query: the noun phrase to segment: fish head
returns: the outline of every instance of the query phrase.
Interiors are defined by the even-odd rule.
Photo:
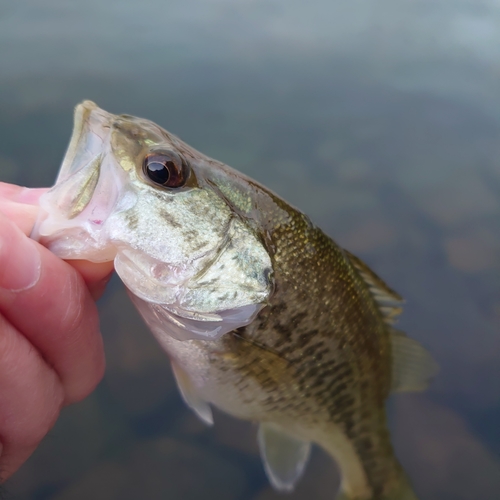
[[[273,289],[273,270],[270,256],[259,233],[239,213],[217,187],[225,176],[232,175],[230,169],[206,157],[151,121],[126,115],[116,115],[106,112],[89,100],[77,105],[72,137],[55,184],[40,200],[41,214],[31,235],[63,259],[85,259],[95,262],[114,261],[116,271],[130,292],[132,298],[153,330],[165,330],[165,323],[169,324],[169,334],[179,339],[200,338],[215,338],[235,328],[250,323],[259,311],[268,301]]]

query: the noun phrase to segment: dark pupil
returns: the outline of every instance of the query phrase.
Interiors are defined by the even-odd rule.
[[[175,168],[173,162],[169,161],[162,163],[158,161],[152,161],[147,164],[147,171],[148,175],[153,182],[160,184],[166,184],[170,177],[170,171],[173,171]]]
[[[167,188],[178,188],[184,185],[189,175],[188,165],[181,157],[173,152],[169,153],[156,152],[150,154],[145,157],[143,165],[143,172],[154,183]]]

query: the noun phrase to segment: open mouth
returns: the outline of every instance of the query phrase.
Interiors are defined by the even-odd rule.
[[[110,150],[111,124],[115,116],[101,109],[92,101],[85,101],[76,107],[74,117],[74,125],[71,139],[54,187],[40,198],[41,213],[32,233],[32,238],[40,241],[58,256],[66,259],[85,258],[96,261],[112,260],[116,252],[106,247],[103,229],[107,220],[123,191],[126,181]]]
[[[52,197],[62,215],[69,220],[73,219],[83,212],[93,198],[101,176],[101,166],[109,144],[110,122],[113,118],[112,115],[98,108],[96,104],[90,101],[85,101],[76,107],[74,115],[74,125],[71,139],[54,187],[49,193],[53,192],[57,195]]]
[[[90,163],[95,156],[102,152],[105,143],[109,134],[110,124],[115,116],[101,109],[93,101],[85,101],[76,106],[74,114],[74,121],[72,135],[56,181],[56,185],[64,181],[82,166]]]

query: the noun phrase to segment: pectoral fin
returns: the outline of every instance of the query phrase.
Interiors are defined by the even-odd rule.
[[[295,484],[302,474],[308,461],[311,447],[311,443],[297,439],[284,431],[280,427],[273,424],[265,423],[259,425],[258,436],[258,441],[261,455],[267,475],[273,487],[279,491],[289,491],[293,490]]]
[[[182,397],[185,402],[196,414],[202,421],[208,425],[213,425],[213,418],[211,409],[209,404],[200,397],[189,376],[173,359],[171,363],[175,378]]]

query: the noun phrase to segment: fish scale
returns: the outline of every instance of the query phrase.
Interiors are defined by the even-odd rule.
[[[393,452],[386,420],[385,403],[391,391],[422,390],[436,368],[430,357],[420,345],[392,327],[403,300],[362,261],[339,246],[303,214],[263,186],[218,161],[210,159],[150,121],[126,115],[112,115],[88,100],[76,107],[74,132],[55,186],[40,199],[41,211],[33,236],[64,259],[112,260],[136,307],[171,360],[173,371],[184,400],[205,423],[212,424],[211,404],[234,416],[259,423],[258,440],[264,467],[274,488],[290,492],[306,467],[312,442],[321,446],[338,462],[342,478],[338,500],[413,500],[417,499]],[[154,176],[149,171],[149,158],[154,158]]]
[[[380,409],[389,391],[389,363],[383,358],[388,356],[388,332],[380,317],[373,319],[375,308],[367,307],[366,313],[358,308],[350,314],[353,295],[347,287],[344,294],[338,292],[337,284],[344,281],[343,277],[349,275],[348,270],[338,278],[336,270],[343,256],[330,240],[318,230],[319,235],[298,240],[320,249],[309,259],[303,259],[299,266],[295,263],[294,269],[289,269],[286,251],[275,256],[282,261],[274,268],[280,270],[284,276],[301,274],[301,267],[308,269],[311,260],[315,260],[315,267],[322,269],[322,278],[318,278],[316,286],[310,290],[306,299],[302,290],[295,291],[295,287],[284,278],[276,276],[276,294],[274,299],[279,305],[263,311],[254,323],[237,332],[241,338],[251,340],[246,350],[233,358],[236,364],[225,370],[240,373],[242,377],[256,377],[263,388],[269,395],[265,405],[264,414],[277,413],[276,420],[300,418],[304,423],[311,416],[313,425],[319,424],[316,417],[322,408],[328,412],[327,420],[343,427],[356,446],[374,494],[399,475],[399,467],[393,459],[388,433],[378,440],[379,446],[375,446],[368,430],[381,426],[372,420],[385,422],[385,413]],[[360,368],[350,366],[348,360],[344,361],[343,352],[352,351],[352,360],[374,359],[374,352],[365,350],[370,347],[367,342],[360,342],[360,331],[367,325],[377,334],[378,346],[374,350],[379,356],[372,365],[381,367],[373,378],[373,371],[363,388],[362,378],[353,376],[353,371],[362,372]],[[324,342],[336,337],[337,347],[324,350],[320,361],[314,354],[314,350],[306,351],[310,343],[322,346]],[[273,353],[287,361],[287,367],[281,370],[281,377],[273,377]],[[329,296],[328,307],[344,312],[345,323],[339,314],[325,315],[320,319],[324,298]],[[268,369],[263,371],[261,367],[262,350],[272,353]],[[381,473],[379,463],[391,461],[398,472],[388,470]],[[359,408],[366,408],[367,402],[375,406],[373,411],[360,413]],[[294,253],[305,255],[295,241]],[[228,350],[234,347],[234,342],[227,340],[224,344]],[[250,357],[252,361],[239,365],[238,361]],[[294,314],[290,317],[288,303],[293,304]],[[297,303],[308,309],[297,312]],[[359,320],[353,321],[351,314],[360,316]],[[280,296],[286,297],[287,302],[280,302]],[[359,392],[360,398],[353,397]],[[291,392],[290,387],[297,389]],[[333,296],[336,304],[332,304]]]

